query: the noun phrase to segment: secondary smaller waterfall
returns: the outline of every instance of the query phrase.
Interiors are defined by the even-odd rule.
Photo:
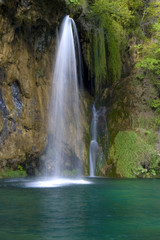
[[[97,136],[97,114],[96,110],[95,105],[93,105],[92,112],[93,114],[91,126],[91,135],[90,152],[90,175],[91,177],[95,176],[96,161],[98,149]]]
[[[103,106],[99,106],[97,110],[94,103],[92,110],[91,132],[91,133],[90,152],[89,156],[90,162],[90,176],[93,177],[97,175],[102,175],[104,174],[104,170],[103,167],[105,166],[107,157],[109,140],[107,123],[106,116],[107,109]]]

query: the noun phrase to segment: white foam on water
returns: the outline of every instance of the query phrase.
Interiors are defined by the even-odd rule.
[[[87,184],[91,184],[92,182],[82,179],[76,179],[60,178],[55,178],[53,179],[43,179],[35,181],[34,179],[34,181],[26,182],[25,185],[26,188],[48,188],[61,187],[71,185],[78,184],[76,185]]]

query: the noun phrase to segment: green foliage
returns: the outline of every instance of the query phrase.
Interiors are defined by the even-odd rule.
[[[87,7],[86,0],[65,0],[67,5],[72,8],[71,9],[73,9],[73,7],[79,6],[83,6],[85,9],[86,5]]]
[[[148,169],[150,170],[145,169],[141,166],[136,170],[136,174],[140,176],[142,176],[146,178],[151,178],[152,176],[152,178],[156,176],[157,175],[157,171],[153,169]]]
[[[127,0],[119,0],[115,1],[107,0],[95,0],[91,8],[92,11],[95,16],[96,14],[96,17],[102,16],[107,19],[116,20],[114,21],[118,22],[123,25],[126,25],[131,17],[131,12],[128,7],[127,2]]]
[[[129,34],[133,34],[133,28],[135,34],[135,30],[139,27],[138,34],[143,35],[141,28],[141,24],[146,14],[148,6],[143,0],[119,0],[115,1],[109,0],[96,0],[91,3],[90,9],[90,15],[95,22],[95,24],[99,29],[101,25],[103,27],[106,38],[108,50],[107,48],[108,54],[108,60],[107,58],[109,77],[111,82],[119,81],[121,77],[122,65],[122,56],[125,50],[127,43],[127,38]],[[143,46],[138,45],[139,53]],[[153,62],[152,64],[153,66],[157,63]]]
[[[144,1],[142,0],[128,0],[127,3],[128,3],[128,7],[132,13],[133,14],[138,14],[136,11],[140,12],[143,8],[144,6]]]
[[[150,106],[156,110],[158,110],[159,109],[160,111],[160,100],[158,99],[153,99],[150,104]]]
[[[79,5],[79,0],[66,0],[67,5],[71,5],[76,6],[78,3]]]
[[[151,169],[149,173],[154,176],[156,176],[156,171],[153,169]]]
[[[159,115],[155,117],[154,117],[153,121],[156,127],[159,128],[160,128],[160,116]]]
[[[138,74],[136,77],[137,79],[142,80],[146,77],[145,76],[144,74]]]
[[[146,73],[151,73],[156,76],[158,77],[160,73],[160,22],[159,24],[160,18],[160,14],[159,16],[160,9],[160,5],[159,1],[154,0],[152,1],[147,2],[149,3],[145,3],[145,6],[143,10],[143,14],[141,13],[142,17],[141,22],[141,27],[144,32],[145,25],[146,24],[147,24],[147,28],[145,31],[146,31],[148,36],[146,38],[144,42],[138,45],[134,45],[137,50],[138,57],[138,61],[136,65],[137,68],[141,68]],[[157,85],[159,84],[154,84]]]
[[[138,56],[139,55],[140,55],[143,48],[143,45],[141,44],[134,45],[135,49],[136,48]]]
[[[18,165],[17,169],[22,172],[23,171],[23,167],[20,165]]]
[[[139,61],[136,65],[137,68],[142,68],[146,71],[154,71],[154,73],[158,75],[159,73],[160,75],[160,60],[158,59],[157,59],[150,57],[144,57],[143,59],[139,60]]]
[[[153,136],[156,135],[156,131],[160,128],[160,115],[158,114],[157,114],[153,117],[154,116],[148,117],[146,117],[142,116],[142,115],[137,118],[136,119],[132,118],[132,127],[137,130],[136,131],[140,132],[139,131],[143,132],[144,130],[144,133],[151,133],[152,137],[154,138]],[[157,140],[156,137],[154,143],[155,144]],[[151,135],[147,134],[145,135],[149,136]]]
[[[159,21],[156,21],[160,19],[159,11],[160,13],[160,2],[156,0],[151,0],[153,1],[149,1],[148,10],[148,20],[149,18],[151,22],[156,22],[154,21],[158,22]]]
[[[23,170],[23,167],[19,165],[18,166],[18,170],[13,170],[9,169],[1,171],[0,174],[0,178],[13,178],[26,177],[27,175],[27,174],[25,170]]]
[[[149,130],[144,131],[145,136],[142,135],[142,137],[144,137],[146,142],[153,147],[156,147],[157,137],[158,139],[157,134],[152,128],[150,132]]]
[[[122,57],[125,50],[127,44],[128,36],[134,34],[143,39],[145,39],[143,28],[144,28],[144,21],[149,14],[148,5],[149,4],[142,0],[119,0],[115,1],[109,0],[95,0],[91,1],[89,15],[94,22],[98,32],[99,29],[103,29],[104,33],[104,42],[106,42],[107,50],[106,48],[107,55],[107,59],[109,78],[110,82],[119,81],[121,77],[122,65]],[[141,67],[144,69],[154,70],[159,75],[159,62],[158,58],[152,57],[148,55],[147,58],[143,59],[143,53],[142,51],[144,47],[142,43],[135,45],[139,58],[142,57],[137,64],[137,67]],[[100,69],[98,71],[97,62],[98,62],[96,53],[98,46],[97,47],[99,35],[98,37],[94,32],[93,50],[94,60],[94,67],[93,66],[93,61],[90,65],[90,68],[94,68],[95,74],[94,72],[96,89],[97,87],[98,89],[101,84],[101,80],[98,73]],[[90,59],[93,55],[87,50]],[[154,28],[158,29],[160,28],[156,24]],[[155,52],[157,53],[157,49]]]
[[[116,137],[115,140],[114,145],[112,145],[110,152],[110,156],[114,163],[116,167],[117,174],[118,174],[123,177],[129,178],[133,178],[138,176],[142,176],[145,177],[154,175],[154,172],[158,171],[158,165],[160,161],[160,158],[154,149],[153,145],[148,144],[146,140],[143,138],[139,136],[133,131],[126,131],[124,132],[119,132]],[[151,171],[152,168],[154,171]],[[143,167],[146,166],[148,167]]]
[[[152,31],[154,35],[158,38],[160,37],[160,23],[157,22],[153,24],[152,27]]]

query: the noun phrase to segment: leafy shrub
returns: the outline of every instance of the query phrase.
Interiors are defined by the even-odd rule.
[[[1,171],[0,174],[0,178],[13,178],[26,177],[27,175],[26,171],[24,171],[21,167],[21,170],[16,170],[14,171],[9,169],[4,171]]]
[[[142,68],[146,71],[154,71],[154,73],[158,75],[159,73],[160,75],[160,67],[159,63],[160,65],[160,60],[152,57],[144,57],[144,59],[139,60],[139,61],[136,65],[137,68]]]
[[[150,104],[151,107],[155,109],[156,109],[160,107],[160,100],[158,99],[153,99],[151,103]]]
[[[71,5],[75,6],[79,4],[79,0],[66,0],[67,5]]]
[[[158,99],[153,99],[150,103],[150,107],[154,109],[156,112],[157,113],[159,114],[160,112],[160,100]]]

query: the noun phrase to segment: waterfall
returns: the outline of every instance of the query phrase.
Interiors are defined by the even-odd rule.
[[[89,154],[90,162],[90,175],[91,177],[95,176],[96,162],[98,148],[97,137],[97,118],[98,118],[96,110],[95,105],[93,105],[92,112],[93,115],[91,125],[91,135],[90,152],[90,156]]]
[[[97,110],[94,104],[92,110],[91,132],[90,152],[89,154],[90,164],[90,176],[93,177],[96,175],[102,175],[103,173],[103,167],[105,166],[108,152],[109,140],[108,130],[106,116],[106,108],[103,106],[99,106]]]
[[[60,29],[60,33],[57,33],[58,40],[57,41],[57,51],[54,70],[52,88],[52,93],[50,106],[49,125],[49,138],[47,154],[48,162],[47,171],[49,171],[50,175],[57,176],[62,176],[65,171],[75,171],[79,173],[77,174],[82,174],[81,159],[81,142],[80,138],[81,132],[80,111],[79,100],[78,77],[83,75],[82,73],[78,74],[77,71],[77,62],[76,58],[78,58],[78,64],[81,60],[80,59],[81,54],[80,51],[80,46],[76,26],[72,18],[66,16],[63,21]],[[81,77],[79,79],[79,85],[82,85],[82,81]],[[81,72],[82,64],[80,63],[79,71]],[[77,49],[78,53],[75,53]]]

